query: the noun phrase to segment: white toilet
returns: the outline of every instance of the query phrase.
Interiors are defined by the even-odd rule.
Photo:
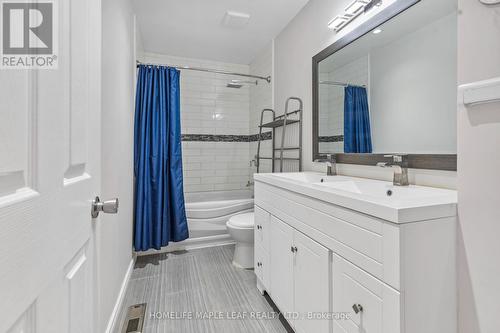
[[[235,215],[231,217],[226,224],[229,233],[236,243],[232,264],[237,267],[246,269],[253,268],[254,264],[254,212]]]

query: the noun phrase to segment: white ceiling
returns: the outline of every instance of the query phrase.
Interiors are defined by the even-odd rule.
[[[270,41],[275,37],[302,8],[309,0],[133,0],[134,7],[143,45],[145,51],[170,55],[212,60],[242,64],[249,64]],[[244,28],[230,28],[222,25],[223,18],[227,10],[250,14],[250,20]]]

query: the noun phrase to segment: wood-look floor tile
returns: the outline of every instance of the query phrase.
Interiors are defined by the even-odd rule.
[[[144,333],[168,333],[172,332],[199,333],[218,333],[222,332],[235,333],[255,333],[259,332],[280,333],[287,333],[285,329],[278,319],[260,319],[250,318],[249,313],[254,312],[273,312],[272,308],[258,291],[256,287],[256,279],[253,270],[245,270],[234,267],[231,263],[234,250],[234,246],[222,246],[181,252],[146,256],[138,258],[129,284],[115,332],[119,333],[122,327],[127,308],[131,305],[139,303],[147,303]],[[225,319],[170,319],[162,314],[173,312],[179,314],[184,312],[191,313],[196,318],[196,314],[207,313],[211,311],[246,313],[246,318]]]

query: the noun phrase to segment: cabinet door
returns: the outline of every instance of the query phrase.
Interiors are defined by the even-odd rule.
[[[294,320],[293,325],[296,333],[329,333],[329,320],[318,317],[311,318],[307,315],[311,313],[315,315],[328,314],[330,310],[329,302],[330,292],[329,273],[330,267],[329,250],[298,231],[294,232],[294,246],[296,249],[294,256],[295,265],[294,266],[294,311],[299,313],[299,319]]]
[[[374,277],[335,254],[333,256],[333,289],[332,293],[333,297],[333,312],[349,313],[350,320],[338,320],[333,322],[334,327],[333,332],[395,333],[401,332],[400,321],[400,294],[395,290]],[[356,306],[357,312],[353,311]]]
[[[289,312],[293,311],[293,254],[291,250],[293,239],[293,229],[289,226],[273,216],[272,215],[270,228],[272,241],[270,245],[270,288],[269,293],[281,312]]]
[[[254,233],[255,245],[262,246],[263,250],[268,251],[269,249],[269,242],[270,230],[269,232],[270,215],[268,212],[257,206],[255,206],[254,212],[255,224],[254,229]]]
[[[269,253],[263,250],[262,246],[255,246],[255,266],[254,271],[261,285],[257,285],[262,294],[264,290],[269,291],[270,281],[270,276]]]

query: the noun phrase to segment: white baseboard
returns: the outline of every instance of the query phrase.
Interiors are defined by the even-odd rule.
[[[140,252],[134,252],[139,256],[149,255],[153,254],[166,253],[176,251],[190,250],[210,247],[219,246],[229,245],[235,243],[228,233],[222,235],[210,236],[191,239],[176,243],[172,243],[169,245],[158,250],[154,249]]]
[[[127,289],[128,284],[135,264],[136,255],[131,260],[126,273],[122,282],[119,293],[112,312],[110,317],[108,323],[106,330],[106,333],[113,333],[117,324],[120,314],[121,307],[124,300]]]

